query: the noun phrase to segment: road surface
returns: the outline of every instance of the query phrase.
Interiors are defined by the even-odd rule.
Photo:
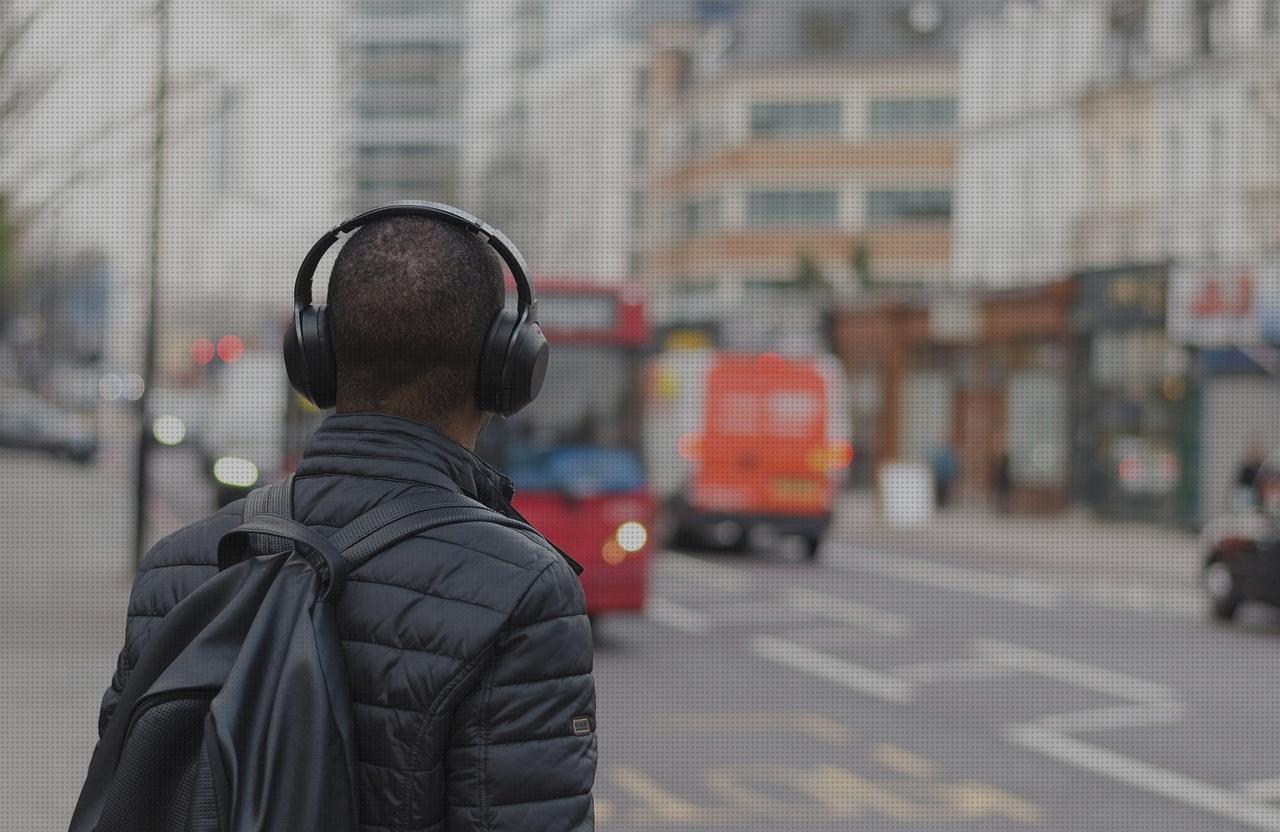
[[[706,829],[781,832],[817,830],[1280,830],[1280,632],[1270,615],[1253,610],[1253,623],[1226,627],[1207,622],[1189,574],[1185,584],[1144,586],[1129,572],[1119,584],[1100,574],[1046,572],[1044,557],[1024,564],[924,552],[871,551],[835,533],[817,565],[788,562],[779,555],[711,556],[666,551],[659,557],[648,616],[602,621],[597,652],[601,757],[597,794],[600,829],[627,832]],[[97,700],[108,679],[121,634],[129,568],[127,462],[109,459],[89,469],[28,454],[0,454],[0,492],[6,508],[5,580],[0,593],[0,765],[7,829],[64,830],[94,740]],[[178,452],[157,463],[157,531],[201,514],[209,496],[192,478],[193,462]]]

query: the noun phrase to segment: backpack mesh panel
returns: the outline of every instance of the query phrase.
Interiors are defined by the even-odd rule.
[[[129,734],[96,832],[218,832],[218,818],[211,774],[205,757],[203,725],[211,704],[207,698],[187,698],[163,701],[149,707],[138,717]]]

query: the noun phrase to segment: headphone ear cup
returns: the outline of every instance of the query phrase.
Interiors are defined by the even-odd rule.
[[[312,396],[307,379],[306,367],[299,335],[301,327],[303,311],[297,311],[292,318],[283,338],[283,346],[284,360],[289,381],[295,391],[309,400]]]
[[[304,345],[311,401],[320,409],[328,409],[335,406],[337,381],[336,354],[333,348],[326,305],[312,307],[313,313],[310,317],[311,330],[304,329],[307,339]]]
[[[306,306],[295,313],[294,324],[284,336],[284,357],[288,377],[295,390],[321,409],[333,407],[336,402],[336,357],[332,348],[325,306]]]
[[[482,352],[476,387],[476,396],[477,406],[484,412],[502,413],[501,402],[501,390],[508,343],[512,332],[518,320],[513,312],[503,309],[495,315],[487,333]]]
[[[507,357],[500,399],[502,416],[511,416],[532,402],[541,390],[548,367],[549,345],[538,323],[530,323],[522,327]]]

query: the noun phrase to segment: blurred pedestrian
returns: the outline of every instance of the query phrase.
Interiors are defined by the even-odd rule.
[[[442,500],[468,509],[467,520],[400,539],[354,568],[335,603],[356,751],[352,778],[361,829],[506,830],[592,830],[594,826],[592,795],[597,755],[591,633],[576,565],[521,522],[511,505],[512,483],[472,454],[477,439],[507,389],[515,320],[504,309],[503,265],[475,224],[400,207],[370,220],[348,237],[332,266],[322,344],[332,349],[337,413],[328,417],[309,442],[293,481],[292,520],[326,537],[376,508]],[[102,702],[100,732],[130,713],[115,713],[136,668],[157,664],[148,641],[179,603],[219,573],[217,542],[241,523],[247,500],[241,500],[158,543],[145,558],[134,585],[119,666]],[[309,740],[295,733],[269,740],[277,750]],[[260,772],[289,786],[294,772]],[[274,723],[259,726],[266,735],[284,730]],[[332,784],[306,783],[301,787],[320,790]],[[313,387],[299,390],[321,403]]]
[[[948,444],[934,445],[930,455],[930,463],[934,479],[936,500],[938,508],[946,508],[949,504],[955,480],[957,479],[959,463],[954,449]]]
[[[1011,509],[1011,499],[1013,487],[1010,456],[1007,449],[1001,449],[993,457],[991,467],[991,488],[994,496],[997,511],[1003,514],[1009,513]]]
[[[1253,510],[1258,506],[1259,500],[1256,484],[1265,464],[1265,453],[1261,444],[1255,440],[1251,443],[1247,452],[1241,463],[1236,475],[1233,490],[1233,501],[1236,512],[1245,513]]]

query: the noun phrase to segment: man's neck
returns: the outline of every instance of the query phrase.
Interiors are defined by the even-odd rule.
[[[480,413],[456,413],[444,418],[436,416],[426,416],[409,408],[399,408],[390,403],[370,406],[350,406],[340,402],[337,408],[337,413],[375,412],[410,420],[434,429],[464,448],[474,452],[477,439],[486,421]]]

